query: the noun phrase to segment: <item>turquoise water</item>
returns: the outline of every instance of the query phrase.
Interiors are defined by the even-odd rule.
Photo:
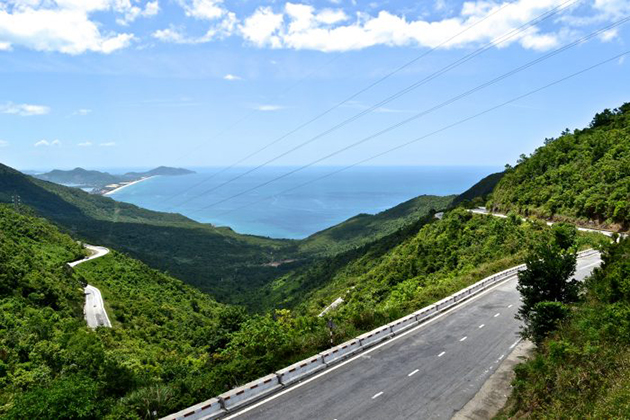
[[[485,176],[501,169],[495,167],[358,167],[342,172],[300,188],[284,193],[288,189],[326,175],[338,169],[329,167],[310,168],[229,200],[224,200],[288,172],[293,168],[263,168],[210,192],[206,192],[247,171],[242,168],[230,170],[216,175],[218,168],[195,168],[197,174],[174,177],[156,177],[128,187],[109,196],[117,200],[134,204],[148,209],[181,213],[195,220],[233,228],[236,232],[279,238],[302,238],[343,221],[359,213],[377,213],[414,197],[425,194],[444,195],[461,193]]]

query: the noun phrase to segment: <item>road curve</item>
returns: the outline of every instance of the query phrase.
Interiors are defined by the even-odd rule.
[[[111,328],[111,323],[106,312],[103,299],[100,290],[95,287],[88,284],[84,289],[85,297],[84,315],[89,327],[94,329],[101,326]],[[84,247],[92,252],[92,254],[80,260],[75,261],[67,264],[71,267],[74,267],[82,263],[104,256],[110,252],[108,248],[84,244]]]
[[[520,296],[516,289],[517,277],[513,276],[478,296],[413,329],[321,373],[298,383],[253,405],[231,415],[226,418],[266,420],[279,419],[321,420],[368,419],[449,419],[471,399],[519,341],[518,332],[521,324],[514,317],[520,304]],[[599,254],[579,258],[576,279],[584,279],[601,263]]]

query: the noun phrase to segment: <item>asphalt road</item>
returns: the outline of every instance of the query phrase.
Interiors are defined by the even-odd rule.
[[[87,285],[84,290],[86,299],[84,309],[84,314],[89,328],[95,328],[102,326],[111,328],[111,323],[107,315],[104,305],[104,302],[100,290],[93,286]],[[87,244],[83,246],[92,252],[92,254],[83,259],[72,262],[67,265],[74,267],[80,264],[103,256],[109,253],[109,249],[103,247],[88,245]]]
[[[516,276],[434,319],[315,376],[298,383],[227,418],[266,420],[289,419],[309,420],[384,419],[449,419],[469,401],[519,341],[518,332],[520,324],[514,317],[520,304]],[[598,254],[579,259],[576,278],[582,279],[601,263]]]

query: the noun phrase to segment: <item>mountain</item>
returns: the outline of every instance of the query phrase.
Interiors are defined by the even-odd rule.
[[[122,178],[127,179],[136,179],[149,176],[158,176],[156,175],[165,176],[179,176],[183,175],[194,174],[195,172],[187,169],[179,168],[175,168],[163,166],[144,172],[129,172],[121,176]]]
[[[361,214],[339,224],[314,234],[300,242],[299,248],[301,252],[332,255],[375,241],[419,220],[428,214],[445,209],[451,204],[454,196],[441,196],[421,195],[375,215]]]
[[[190,284],[212,294],[221,301],[228,301],[253,287],[258,287],[274,278],[279,273],[286,273],[286,268],[265,265],[275,260],[292,258],[294,254],[294,245],[292,241],[271,239],[238,234],[227,228],[218,228],[211,225],[198,223],[179,214],[154,212],[129,204],[118,202],[110,198],[89,194],[77,188],[72,188],[30,177],[6,166],[0,164],[0,203],[11,203],[13,195],[20,195],[22,205],[32,207],[40,215],[54,222],[66,232],[79,239],[117,249],[143,261],[154,268],[165,270]]]
[[[630,227],[630,103],[626,103],[617,109],[604,111],[595,115],[589,127],[572,131],[565,130],[559,138],[545,139],[545,144],[528,156],[522,155],[516,167],[508,169],[492,193],[488,205],[497,211],[513,211],[546,219],[565,220],[582,225],[627,231]]]
[[[485,205],[485,200],[492,192],[496,186],[506,173],[504,172],[500,172],[498,173],[490,174],[475,184],[470,188],[453,199],[452,204],[454,206],[467,202],[473,205],[477,204],[482,206]]]
[[[106,172],[102,172],[93,170],[86,170],[80,167],[70,170],[54,170],[46,173],[35,175],[39,179],[69,186],[90,187],[97,189],[113,184],[132,181],[147,177],[160,175],[163,176],[178,176],[196,173],[193,171],[181,168],[174,168],[161,166],[146,172],[129,172],[122,175],[113,175]]]
[[[33,216],[26,208],[19,214],[10,206],[0,205],[0,362],[0,415],[3,419],[118,418],[138,419],[154,409],[164,415],[197,397],[205,391],[194,384],[202,371],[208,373],[208,354],[223,346],[244,316],[242,311],[218,304],[207,295],[137,261],[116,252],[70,270],[65,263],[82,257],[85,252],[74,239],[60,232],[47,220]],[[101,289],[113,328],[88,329],[83,318],[84,293],[82,286],[86,281]],[[207,382],[203,385],[216,392],[230,385]],[[162,402],[151,396],[164,393]]]
[[[62,170],[55,170],[42,174],[41,174],[35,176],[40,179],[65,185],[88,187],[95,187],[115,183],[120,181],[120,178],[109,173],[92,170],[87,170],[78,167],[74,169],[66,171]]]
[[[228,228],[221,228],[199,223],[178,214],[154,212],[129,204],[27,176],[4,165],[0,165],[0,202],[11,203],[13,194],[19,194],[24,205],[32,207],[42,216],[50,219],[72,235],[92,243],[112,247],[137,258],[157,269],[165,270],[188,283],[215,296],[219,301],[244,304],[259,307],[259,289],[298,267],[309,265],[313,260],[343,252],[391,234],[405,225],[414,223],[432,210],[446,208],[452,197],[421,196],[379,214],[358,216],[302,241],[280,240],[238,234]]]

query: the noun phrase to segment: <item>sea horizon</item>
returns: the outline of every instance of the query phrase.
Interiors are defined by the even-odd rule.
[[[286,174],[296,168],[290,166],[261,168],[247,175],[242,175],[252,168],[244,167],[227,169],[212,167],[185,167],[198,173],[184,176],[157,176],[107,195],[114,199],[157,211],[177,212],[199,222],[228,227],[239,233],[286,239],[302,239],[360,214],[376,214],[420,195],[451,195],[461,193],[486,176],[502,169],[494,166],[367,166],[355,167],[324,178],[342,167],[329,166],[311,167],[261,187],[256,187]],[[292,189],[297,186],[309,183],[302,188]]]

